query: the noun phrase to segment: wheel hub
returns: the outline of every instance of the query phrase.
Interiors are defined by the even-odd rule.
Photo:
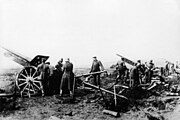
[[[27,77],[26,81],[29,82],[30,82],[34,81],[33,77]]]

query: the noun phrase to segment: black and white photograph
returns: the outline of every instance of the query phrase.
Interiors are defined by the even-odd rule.
[[[180,0],[0,0],[0,120],[180,120]]]

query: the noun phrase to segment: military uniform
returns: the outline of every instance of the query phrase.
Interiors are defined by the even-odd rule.
[[[49,65],[50,72],[48,81],[49,85],[48,88],[49,86],[49,94],[53,94],[54,92],[54,83],[55,79],[54,75],[55,67],[51,65]]]
[[[68,61],[66,61],[66,62],[63,66],[63,74],[60,87],[60,95],[62,95],[62,91],[65,90],[71,91],[70,92],[71,95],[73,90],[74,77],[73,68],[73,64]]]
[[[135,67],[131,69],[130,74],[130,80],[131,78],[134,82],[133,81],[134,85],[134,86],[138,86],[140,84],[139,71],[137,66],[135,66]]]
[[[96,72],[100,71],[100,68],[101,66],[103,71],[104,69],[104,68],[101,62],[102,61],[94,60],[92,64],[92,66],[90,72],[91,73],[92,72]],[[93,74],[94,81],[94,85],[97,85],[95,86],[100,85],[100,74],[95,74],[94,76]]]
[[[148,82],[151,83],[151,80],[153,76],[153,70],[155,67],[154,63],[151,61],[150,60],[148,71]]]
[[[59,61],[57,65],[55,65],[56,70],[54,70],[54,80],[53,84],[54,88],[54,92],[57,94],[59,94],[60,89],[60,85],[62,77],[63,72],[62,69],[63,64],[60,62]]]
[[[118,81],[119,78],[121,81],[121,82],[125,82],[125,79],[127,72],[128,69],[127,68],[123,61],[119,61],[116,65],[116,69],[118,70],[118,75],[116,79],[116,84]]]
[[[47,64],[43,63],[39,64],[41,65],[38,65],[37,69],[40,73],[40,78],[42,83],[43,89],[45,93],[46,94],[48,90],[48,78],[50,73],[49,66]]]

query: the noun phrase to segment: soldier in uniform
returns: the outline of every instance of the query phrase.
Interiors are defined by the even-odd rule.
[[[153,76],[153,71],[155,68],[155,64],[154,66],[153,60],[150,60],[148,68],[148,82],[151,83],[151,80]]]
[[[38,64],[37,71],[40,72],[40,78],[41,80],[44,93],[47,94],[48,90],[48,79],[50,72],[49,66],[45,63],[46,59],[44,59],[43,57],[42,62],[39,66]]]
[[[62,73],[63,60],[63,58],[60,58],[62,59],[58,61],[57,65],[55,65],[55,67],[58,71],[58,72]]]
[[[59,94],[60,89],[59,85],[60,86],[61,81],[63,72],[62,68],[63,64],[63,58],[62,58],[58,61],[57,65],[55,65],[56,70],[54,72],[54,83],[53,84],[54,88],[54,92],[55,94]]]
[[[143,81],[144,83],[144,78],[143,78],[145,74],[145,69],[146,71],[145,65],[141,63],[141,60],[138,60],[137,63],[136,67],[137,66],[138,73],[139,71],[139,75],[140,85]]]
[[[142,63],[141,65],[141,60],[138,60],[134,67],[131,69],[130,74],[130,79],[133,79],[134,83],[134,86],[137,86],[143,82],[143,76],[145,73],[144,74],[145,68],[144,69]]]
[[[169,74],[169,64],[170,63],[166,62],[165,67],[165,76],[168,76]]]
[[[68,90],[70,92],[70,96],[73,96],[73,89],[74,77],[73,68],[73,64],[71,63],[69,58],[66,59],[68,60],[66,60],[64,65],[63,66],[63,74],[60,87],[60,96],[62,96],[62,92],[65,90]]]
[[[116,83],[118,83],[119,78],[123,84],[126,80],[126,78],[128,70],[126,66],[123,58],[122,57],[120,62],[119,60],[116,65],[116,70],[118,70],[118,75],[116,79]]]
[[[102,70],[103,72],[104,68],[102,64],[101,61],[98,61],[96,56],[94,57],[93,58],[93,62],[91,68],[90,73],[95,72],[100,72],[98,71]],[[95,74],[94,76],[93,74],[94,85],[99,86],[100,86],[100,74]],[[100,69],[100,68],[101,68],[102,69]]]
[[[48,87],[49,89],[48,94],[51,95],[54,93],[54,82],[55,80],[54,75],[55,67],[54,66],[50,64],[50,62],[45,63],[49,66],[49,70],[50,72],[48,80]]]
[[[136,63],[134,67],[131,69],[130,74],[130,79],[134,80],[133,81],[133,85],[131,86],[138,86],[140,83],[140,78],[138,77],[140,77],[138,68],[139,66],[140,65]]]
[[[171,64],[170,71],[171,74],[174,74],[175,72],[175,65],[173,64]]]

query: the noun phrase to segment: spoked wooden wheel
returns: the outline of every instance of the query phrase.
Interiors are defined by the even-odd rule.
[[[27,66],[29,67],[25,67],[18,75],[16,81],[16,85],[20,91],[21,96],[26,96],[31,97],[29,96],[37,94],[41,92],[43,95],[44,93],[42,87],[42,86],[41,82],[39,78],[39,74],[37,72],[36,68],[32,66]]]

